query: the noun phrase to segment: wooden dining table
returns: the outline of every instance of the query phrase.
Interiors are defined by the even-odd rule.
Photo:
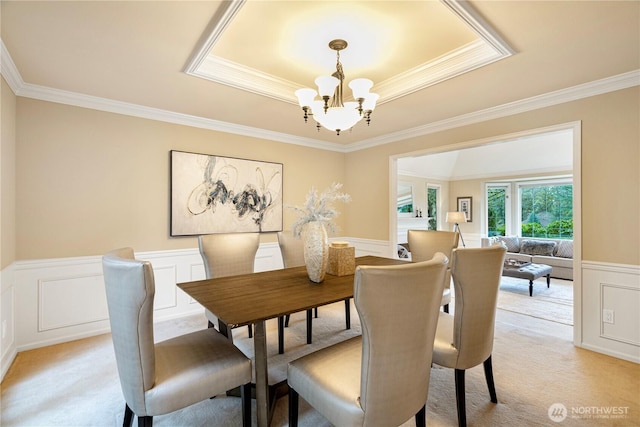
[[[254,325],[254,359],[257,425],[261,427],[267,427],[270,422],[275,401],[274,393],[270,393],[268,378],[267,346],[265,324],[267,320],[352,298],[354,291],[354,274],[341,276],[327,275],[322,283],[314,283],[309,280],[305,266],[254,273],[181,283],[177,285],[190,296],[217,316],[223,331],[246,325]],[[406,263],[402,260],[372,256],[356,257],[356,265],[396,265]]]

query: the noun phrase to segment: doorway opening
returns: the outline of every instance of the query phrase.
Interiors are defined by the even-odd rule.
[[[459,225],[467,247],[480,247],[483,239],[494,233],[496,226],[487,209],[487,190],[496,188],[509,192],[509,205],[505,207],[512,213],[504,219],[505,235],[508,220],[508,228],[512,235],[521,235],[522,219],[518,214],[521,204],[515,200],[515,191],[527,187],[522,183],[543,181],[548,178],[569,180],[573,190],[572,212],[573,252],[573,281],[570,286],[572,301],[571,314],[574,331],[574,343],[578,344],[581,331],[581,273],[579,268],[581,256],[581,221],[580,202],[581,186],[580,153],[581,142],[580,121],[478,140],[463,142],[433,149],[401,154],[390,157],[390,207],[396,208],[398,182],[411,183],[414,197],[412,201],[414,208],[428,213],[428,201],[417,197],[416,187],[420,188],[435,184],[439,186],[441,203],[436,216],[437,229],[450,230],[453,225],[444,221],[447,211],[458,211],[458,198],[471,201],[471,222]],[[397,215],[396,209],[390,209],[390,240],[392,247],[398,247],[406,236],[407,220]]]

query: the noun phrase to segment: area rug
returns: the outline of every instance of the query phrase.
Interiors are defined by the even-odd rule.
[[[567,325],[573,325],[573,280],[552,279],[548,289],[544,277],[534,281],[533,286],[533,296],[529,296],[529,280],[507,277],[502,277],[498,300],[498,309],[505,310]]]

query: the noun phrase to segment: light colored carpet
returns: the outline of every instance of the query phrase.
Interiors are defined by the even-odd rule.
[[[529,280],[507,277],[502,277],[498,301],[498,308],[538,318],[573,326],[573,281],[552,278],[548,289],[545,277],[535,280],[533,284],[533,296],[529,296]]]
[[[588,418],[583,414],[578,418],[567,418],[560,426],[640,426],[640,366],[635,364],[573,347],[571,326],[498,309],[493,360],[499,405],[490,403],[481,365],[467,371],[467,417],[470,426],[555,426],[548,416],[549,406],[562,402],[568,409],[626,407],[627,415],[623,418]],[[106,334],[90,338],[20,353],[2,383],[0,424],[4,427],[23,426],[122,426],[124,402],[120,389],[110,336]],[[344,303],[338,303],[320,309],[320,317],[314,321],[314,345],[302,344],[305,336],[304,312],[292,316],[291,325],[286,331],[286,353],[282,357],[275,354],[276,337],[275,322],[268,322],[271,380],[281,379],[287,360],[341,337],[345,338],[360,331],[356,311],[352,310],[352,332],[344,331]],[[154,426],[240,426],[240,399],[232,397],[219,396],[177,412],[154,418]],[[427,425],[436,427],[457,425],[453,371],[435,365],[431,373],[431,383],[427,407]],[[203,327],[206,321],[204,314],[178,320],[157,323],[155,339],[160,340]],[[317,412],[301,401],[299,425],[313,427],[329,426],[328,422]],[[277,400],[272,427],[287,426],[287,398]],[[237,346],[252,355],[252,343],[246,336],[246,328],[240,328],[235,333]],[[402,427],[415,426],[411,418]]]

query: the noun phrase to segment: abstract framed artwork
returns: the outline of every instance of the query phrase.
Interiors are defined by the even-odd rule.
[[[248,232],[273,232],[282,230],[283,220],[283,200],[282,196],[283,178],[283,164],[177,151],[171,150],[171,217],[170,236],[188,236],[204,234]]]
[[[458,209],[456,209],[460,212],[464,212],[466,217],[466,221],[468,222],[472,222],[472,197],[468,196],[466,197],[458,197],[457,199]]]

